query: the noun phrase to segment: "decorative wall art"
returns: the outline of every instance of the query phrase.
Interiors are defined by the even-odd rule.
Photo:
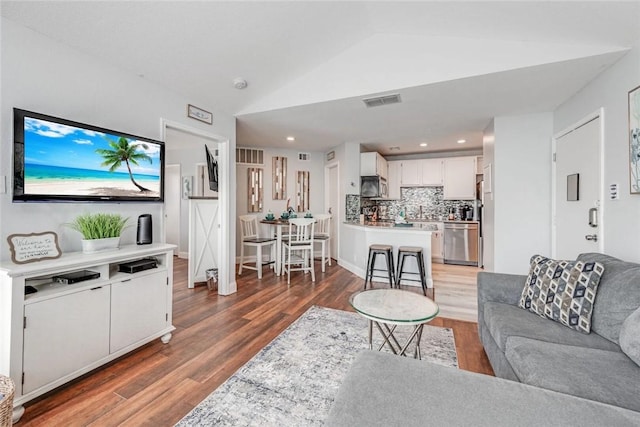
[[[273,184],[272,188],[273,200],[284,200],[287,198],[286,193],[287,165],[287,157],[272,157],[272,166]]]
[[[579,201],[579,174],[577,173],[575,174],[567,175],[567,201]]]
[[[296,178],[296,208],[297,212],[304,212],[309,210],[309,181],[310,175],[309,171],[297,171]]]
[[[248,213],[259,212],[263,210],[263,168],[247,168],[248,176]]]
[[[628,96],[629,122],[629,135],[630,157],[630,194],[640,194],[640,86],[630,90]]]
[[[193,176],[183,176],[182,179],[182,199],[187,199],[193,195]]]
[[[188,117],[198,120],[211,125],[212,123],[212,113],[190,104],[188,104],[187,109],[187,113]]]

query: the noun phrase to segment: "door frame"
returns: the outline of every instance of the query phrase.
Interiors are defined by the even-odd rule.
[[[181,255],[179,245],[182,237],[181,228],[179,225],[182,220],[181,209],[179,204],[178,207],[178,247],[174,249],[173,254],[181,258]],[[167,169],[172,168],[177,168],[178,172],[178,187],[179,189],[181,184],[182,170],[182,165],[179,163],[174,163],[170,164],[165,164],[165,179],[168,176]],[[166,203],[167,199],[167,192],[165,191],[165,206],[163,206],[164,216],[165,220],[163,222],[164,229],[163,234],[165,238],[164,241],[168,243],[167,240],[167,236],[166,227],[167,223],[166,219],[167,211]],[[178,193],[178,198],[180,198],[182,194]],[[165,183],[165,188],[166,190],[166,181]],[[168,179],[165,180],[168,182]]]
[[[338,202],[335,208],[336,212],[332,214],[336,225],[335,229],[336,233],[330,237],[333,239],[336,250],[336,263],[340,258],[340,233],[341,215],[342,213],[340,205],[340,164],[338,160],[325,165],[324,172],[324,210],[326,211],[330,203],[330,196],[332,190],[336,193],[336,198]],[[337,176],[336,183],[336,188],[330,189],[330,169],[334,169],[335,167]]]
[[[604,168],[605,162],[604,141],[605,137],[604,128],[604,108],[599,109],[585,116],[581,119],[557,133],[553,135],[552,140],[551,160],[552,164],[551,213],[552,234],[551,239],[551,257],[557,258],[556,198],[557,177],[555,155],[557,150],[557,140],[566,135],[594,120],[599,119],[599,140],[598,144],[599,150],[600,187],[599,192],[598,219],[598,251],[604,254],[604,244],[605,240],[604,236],[605,226],[605,206],[604,202],[605,192],[605,181]]]
[[[231,164],[231,142],[229,138],[200,130],[196,128],[162,118],[161,123],[161,129],[162,141],[166,140],[166,129],[171,128],[216,141],[218,145],[218,157],[220,164],[225,165],[221,169],[219,176],[219,194],[218,199],[220,206],[220,240],[218,244],[219,262],[219,267],[218,295],[228,295],[237,292],[237,283],[235,279],[235,255],[232,259],[230,254],[235,252],[235,221],[231,221],[231,184],[235,179],[235,160]],[[163,236],[165,233],[165,225],[163,220]],[[234,241],[229,237],[233,235]]]

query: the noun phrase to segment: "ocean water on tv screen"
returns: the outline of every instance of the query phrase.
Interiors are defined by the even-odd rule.
[[[110,172],[102,170],[95,170],[36,164],[25,164],[25,182],[36,180],[122,180],[130,181],[130,175],[126,172]],[[150,181],[159,181],[160,177],[156,175],[134,174],[133,176],[135,180]]]

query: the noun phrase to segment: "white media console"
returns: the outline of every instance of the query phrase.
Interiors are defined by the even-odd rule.
[[[172,322],[173,254],[174,245],[164,244],[122,246],[119,250],[91,254],[75,253],[62,254],[61,258],[19,265],[6,260],[0,263],[0,373],[11,377],[16,385],[14,405],[14,422],[18,420],[24,411],[24,403],[157,338],[166,344],[171,338]],[[100,278],[69,284],[54,283],[52,276],[87,270],[100,273]],[[133,273],[118,272],[118,264],[150,257],[157,261],[157,267]],[[25,294],[26,286],[33,286],[38,292]]]

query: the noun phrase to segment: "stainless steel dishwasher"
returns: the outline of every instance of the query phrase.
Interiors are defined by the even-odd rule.
[[[451,222],[445,222],[444,227],[444,264],[453,264],[478,266],[479,256],[479,236],[477,223]]]

